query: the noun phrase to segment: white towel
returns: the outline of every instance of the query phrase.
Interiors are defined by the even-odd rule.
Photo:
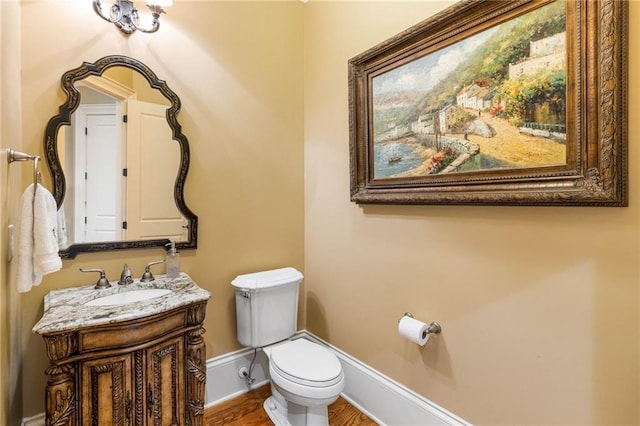
[[[17,263],[17,291],[22,292],[29,291],[32,287],[41,283],[43,275],[58,271],[62,266],[62,262],[58,254],[58,248],[56,232],[57,224],[57,208],[55,200],[49,191],[39,183],[34,195],[35,186],[31,184],[22,195],[21,202],[22,209],[18,229]]]
[[[66,220],[63,206],[57,212],[57,226],[56,230],[57,234],[57,243],[60,250],[66,249],[68,246],[68,239],[66,229]]]

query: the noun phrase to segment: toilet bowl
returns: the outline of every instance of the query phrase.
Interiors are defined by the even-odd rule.
[[[269,360],[269,368],[272,396],[265,401],[264,407],[272,422],[277,426],[296,426],[300,425],[315,426],[328,426],[328,405],[336,400],[344,388],[344,376],[341,365],[337,357],[329,349],[304,339],[297,339],[263,348]]]

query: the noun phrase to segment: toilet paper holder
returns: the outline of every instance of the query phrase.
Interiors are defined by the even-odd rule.
[[[441,333],[442,329],[439,323],[438,323],[434,321],[429,324],[427,331],[428,334],[437,334]],[[410,312],[405,312],[403,316],[403,317],[407,317],[414,318],[413,314]],[[401,318],[397,321],[400,322]]]

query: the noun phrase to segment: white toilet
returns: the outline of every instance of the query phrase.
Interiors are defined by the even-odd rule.
[[[338,358],[331,351],[324,347],[304,339],[289,340],[296,332],[299,286],[303,278],[302,273],[293,268],[280,269],[240,275],[232,281],[235,291],[237,326],[237,338],[242,345],[263,349],[269,360],[269,369],[272,395],[264,403],[265,410],[275,425],[280,426],[293,425],[328,426],[328,405],[337,399],[344,387],[344,375]]]

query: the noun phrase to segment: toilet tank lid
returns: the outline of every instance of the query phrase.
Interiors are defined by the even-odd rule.
[[[299,282],[303,279],[303,274],[294,268],[290,267],[276,269],[240,275],[238,275],[232,282],[233,286],[240,289],[255,289],[272,287]]]

